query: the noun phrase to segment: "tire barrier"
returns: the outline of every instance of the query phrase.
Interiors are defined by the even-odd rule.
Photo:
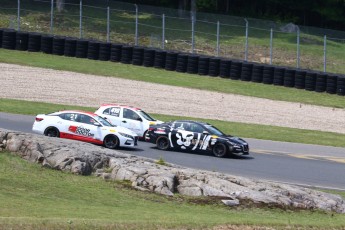
[[[104,61],[108,61],[110,60],[111,50],[111,43],[103,42],[101,42],[99,46],[99,60]]]
[[[31,33],[31,31],[28,35],[28,49],[26,49],[30,52],[40,52],[41,50],[41,34],[37,33]]]
[[[154,63],[153,67],[158,68],[165,68],[166,55],[166,51],[160,50],[156,50],[155,53],[154,59]]]
[[[245,81],[251,81],[252,77],[253,65],[252,63],[243,63],[242,66],[241,71],[240,80]]]
[[[216,57],[204,56],[140,47],[136,47],[120,44],[114,44],[90,40],[86,40],[41,34],[32,32],[18,31],[0,28],[0,48],[21,50],[22,51],[38,52],[40,51],[47,54],[63,55],[71,57],[84,58],[95,60],[109,61],[148,67],[153,67],[178,72],[203,75],[208,75],[212,77],[218,76],[224,78],[229,78],[233,80],[252,81],[252,82],[304,89],[308,91],[323,92],[336,95],[345,96],[345,76],[343,75],[313,71],[296,69],[279,66],[273,66],[265,64],[253,63],[244,62],[240,60],[225,59]]]
[[[15,49],[16,45],[16,32],[15,30],[5,29],[4,31],[3,29],[2,40],[2,48],[13,50]]]
[[[52,54],[57,55],[64,55],[64,49],[65,41],[65,37],[54,37],[53,40],[53,45]]]
[[[338,76],[337,81],[337,95],[344,96],[345,94],[345,77],[343,76]]]
[[[264,66],[255,64],[253,66],[252,75],[251,79],[253,82],[262,83],[263,79],[263,72]]]
[[[337,90],[337,78],[339,78],[335,75],[333,75],[329,74],[326,83],[326,92],[330,94],[336,94]]]
[[[122,49],[122,45],[120,44],[111,44],[110,59],[110,61],[115,62],[120,62],[121,60]]]
[[[235,80],[237,80],[241,78],[242,64],[242,62],[238,61],[231,61],[230,72],[230,79]]]
[[[88,40],[78,39],[76,42],[76,57],[79,58],[87,58],[88,50]]]
[[[263,79],[262,83],[267,84],[273,84],[274,72],[274,67],[270,66],[264,65],[263,70]]]
[[[274,85],[282,86],[284,83],[284,78],[285,68],[275,67],[274,71],[273,82]]]
[[[76,48],[77,40],[73,38],[67,38],[65,39],[64,48],[64,56],[73,57],[77,56],[76,55]]]
[[[124,64],[130,64],[132,61],[133,47],[131,46],[122,46],[121,53],[121,58],[120,62]]]
[[[214,77],[219,76],[220,72],[220,58],[213,58],[211,57],[209,61],[209,76],[210,76]]]
[[[220,65],[219,76],[223,78],[230,78],[230,72],[231,64],[231,60],[225,59],[221,59],[220,61]]]
[[[91,39],[88,43],[87,59],[94,60],[98,60],[99,58],[99,52],[100,42],[92,40]]]
[[[210,58],[209,57],[201,56],[203,57],[199,57],[198,64],[198,74],[201,75],[208,75],[209,73],[209,62]]]
[[[295,88],[300,89],[305,89],[305,85],[306,71],[297,70],[295,73]]]
[[[44,53],[48,54],[52,54],[53,48],[53,36],[49,35],[42,35],[41,38],[41,51]]]
[[[3,30],[4,29],[0,28],[0,48],[2,48],[2,42]]]
[[[143,60],[144,48],[142,47],[134,47],[133,50],[132,59],[132,63],[133,65],[137,65],[141,66],[143,64]]]
[[[153,49],[146,49],[145,47],[143,57],[143,66],[148,67],[153,67],[154,63],[155,50]]]
[[[16,45],[15,49],[17,50],[24,51],[28,50],[28,36],[29,36],[28,32],[17,32],[16,35]]]
[[[174,52],[167,52],[166,55],[165,69],[169,71],[174,71],[176,70],[177,62],[177,57],[178,53]]]
[[[187,70],[188,55],[186,54],[181,54],[183,53],[179,54],[178,53],[177,58],[176,71],[178,72],[185,73]]]
[[[326,90],[327,78],[327,74],[323,73],[316,73],[316,78],[315,91],[318,92],[325,92]]]
[[[187,65],[187,73],[191,74],[195,74],[198,73],[198,64],[199,56],[195,55],[190,55],[188,56]]]
[[[312,91],[314,91],[316,86],[316,73],[314,72],[307,72],[305,78],[305,90]]]

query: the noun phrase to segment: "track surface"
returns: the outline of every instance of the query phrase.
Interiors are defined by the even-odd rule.
[[[134,155],[157,159],[161,157],[168,162],[192,168],[222,172],[240,176],[269,180],[315,187],[335,188],[336,189],[345,190],[345,148],[341,148],[321,146],[279,142],[251,139],[245,139],[249,142],[251,149],[250,156],[241,158],[228,158],[222,159],[209,155],[195,154],[183,152],[165,151],[157,150],[153,144],[140,142],[136,149],[120,149],[121,152],[129,153]],[[31,133],[31,128],[34,118],[33,116],[20,115],[0,113],[0,128]]]

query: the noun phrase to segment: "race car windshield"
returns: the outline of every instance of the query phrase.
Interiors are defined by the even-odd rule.
[[[96,121],[103,125],[103,126],[114,127],[114,125],[113,125],[106,120],[99,116],[96,116],[94,117]]]
[[[140,111],[136,111],[147,120],[150,121],[154,121],[156,120],[149,115],[143,111],[142,110],[138,110]]]
[[[210,125],[206,125],[208,126],[204,126],[208,129],[209,133],[209,134],[214,135],[220,136],[225,135],[224,133],[219,130],[215,127]]]

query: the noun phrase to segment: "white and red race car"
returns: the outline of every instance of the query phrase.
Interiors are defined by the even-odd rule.
[[[150,126],[150,125],[154,125],[164,123],[160,121],[153,118],[148,114],[144,111],[142,109],[131,106],[115,104],[102,104],[94,113],[106,119],[110,122],[115,125],[126,127],[136,133],[139,137],[144,138],[146,133]]]
[[[110,123],[101,117],[93,113],[81,111],[68,110],[64,111],[56,112],[49,114],[40,114],[36,116],[32,129],[35,133],[42,134],[47,136],[64,138],[82,141],[102,145],[108,148],[114,149],[120,146],[123,147],[133,147],[137,145],[138,138],[137,134],[127,128],[114,125]]]

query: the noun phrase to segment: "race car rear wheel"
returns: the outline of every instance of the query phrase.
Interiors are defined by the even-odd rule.
[[[60,137],[60,134],[58,129],[54,127],[50,127],[46,129],[44,133],[46,136],[53,137]]]
[[[213,154],[217,157],[223,157],[227,155],[227,146],[225,144],[221,143],[216,143],[213,148]]]
[[[117,136],[113,135],[109,135],[105,137],[103,143],[106,148],[113,149],[117,148],[119,145],[119,140]]]
[[[169,139],[167,137],[163,136],[162,136],[158,138],[156,142],[157,146],[158,149],[163,150],[168,150],[170,146]]]

